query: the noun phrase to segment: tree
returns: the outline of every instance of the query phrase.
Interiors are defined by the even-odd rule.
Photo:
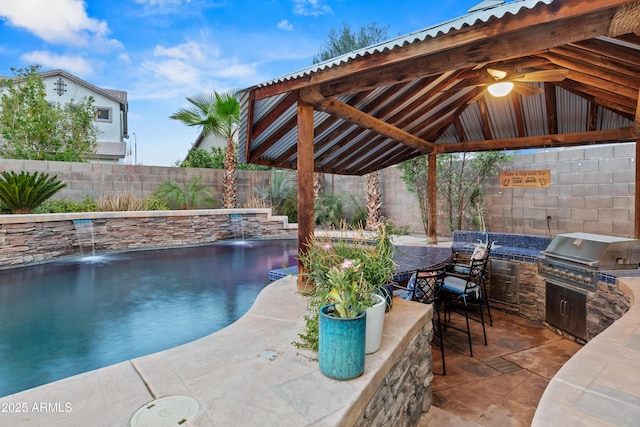
[[[15,78],[0,80],[0,86],[4,87],[0,102],[0,135],[4,138],[0,142],[0,156],[7,158],[40,160],[81,161],[89,154],[96,152],[98,130],[94,123],[95,113],[93,97],[86,97],[62,106],[49,104],[46,99],[46,93],[44,83],[39,75],[40,66],[31,66],[23,69],[12,68]]]
[[[236,208],[236,185],[237,163],[236,149],[234,140],[237,130],[240,112],[240,105],[236,98],[235,92],[220,94],[215,92],[195,95],[186,100],[194,106],[190,109],[180,108],[177,113],[170,116],[171,119],[178,120],[189,126],[199,126],[204,136],[212,134],[225,138],[227,142],[224,161],[224,174],[223,183],[224,187],[223,204],[224,208]]]
[[[502,151],[494,152],[439,154],[436,163],[437,171],[437,187],[446,199],[446,210],[449,218],[448,225],[451,230],[462,229],[465,223],[470,223],[477,227],[483,227],[484,221],[484,214],[482,204],[483,197],[482,186],[488,177],[496,172],[498,166],[511,160],[513,156]],[[428,158],[426,154],[404,162],[398,165],[402,173],[402,179],[407,185],[408,190],[417,196],[419,203],[425,234],[428,234]]]
[[[342,28],[338,30],[331,28],[329,35],[329,40],[325,43],[322,51],[313,57],[313,64],[318,63],[380,42],[384,40],[388,37],[388,31],[389,27],[380,27],[374,22],[368,26],[361,27],[358,32],[354,32],[347,23],[343,23]],[[381,193],[379,181],[379,172],[376,172],[366,175],[367,185],[367,214],[366,229],[371,230],[377,230],[381,221],[382,212]],[[314,179],[314,194],[317,196],[321,191],[322,186],[319,174],[315,174]]]
[[[378,27],[376,21],[367,26],[363,26],[356,32],[352,31],[351,27],[345,22],[341,29],[331,28],[329,33],[328,40],[323,46],[323,50],[313,57],[313,63],[316,64],[353,51],[362,48],[378,43],[384,40],[388,37],[388,26],[384,27]]]

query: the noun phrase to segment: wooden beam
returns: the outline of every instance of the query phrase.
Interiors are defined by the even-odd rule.
[[[297,173],[298,181],[298,250],[299,256],[307,253],[310,240],[314,234],[314,200],[313,183],[314,161],[314,111],[313,106],[301,100],[298,100],[297,113],[298,143]],[[298,270],[297,291],[303,294],[310,293],[314,290],[308,288],[303,264],[299,261]]]
[[[521,138],[510,138],[497,140],[469,142],[436,144],[435,154],[447,153],[488,151],[497,150],[512,150],[536,148],[550,148],[585,145],[612,143],[619,142],[623,143],[630,142],[640,137],[640,133],[635,135],[633,126],[619,129],[608,130],[604,130],[593,132],[581,132],[565,134],[559,134],[527,137]]]
[[[426,154],[432,152],[434,148],[434,144],[423,140],[412,135],[405,131],[373,117],[353,107],[338,100],[324,98],[317,89],[309,88],[301,91],[300,94],[301,99],[312,105],[317,109],[337,116],[345,120],[389,137]]]

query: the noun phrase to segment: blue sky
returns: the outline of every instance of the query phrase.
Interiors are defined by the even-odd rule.
[[[129,100],[129,135],[136,134],[138,162],[147,165],[169,166],[185,156],[199,132],[167,117],[186,105],[185,97],[203,92],[242,89],[309,66],[314,55],[321,51],[332,27],[338,29],[346,22],[354,31],[375,21],[379,26],[389,26],[389,37],[408,33],[461,16],[481,0],[393,0],[266,0],[262,1],[200,0],[119,0],[115,1],[75,0],[0,0],[0,76],[10,76],[12,67],[20,68],[34,64],[40,64],[43,70],[63,69],[99,87],[127,91]]]

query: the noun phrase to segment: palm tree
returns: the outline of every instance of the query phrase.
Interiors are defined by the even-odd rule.
[[[224,163],[224,173],[223,184],[224,188],[223,203],[223,208],[236,208],[236,184],[237,162],[234,139],[236,135],[240,112],[240,105],[234,92],[230,92],[221,94],[214,92],[199,94],[186,99],[194,106],[190,109],[180,108],[177,113],[173,114],[169,118],[179,120],[189,126],[201,126],[203,136],[212,134],[226,139],[226,147]]]

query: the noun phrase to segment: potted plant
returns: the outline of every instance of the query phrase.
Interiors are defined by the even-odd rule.
[[[331,289],[329,293],[332,303],[324,305],[320,310],[319,319],[318,356],[320,371],[328,377],[341,380],[352,379],[362,374],[364,370],[366,337],[366,309],[372,304],[372,297],[364,280],[361,269],[362,265],[358,260],[345,259],[341,265],[335,266],[328,271],[326,276],[327,284]]]
[[[382,306],[386,308],[390,306],[390,296],[383,287],[391,282],[395,264],[393,260],[394,250],[385,228],[381,226],[378,234],[366,236],[362,230],[354,230],[348,234],[344,228],[339,236],[318,235],[311,237],[308,250],[300,259],[305,266],[305,277],[308,287],[313,290],[307,297],[309,313],[306,317],[306,331],[299,335],[302,341],[295,344],[318,350],[318,318],[321,307],[336,302],[331,292],[333,288],[329,283],[330,272],[337,267],[342,265],[345,260],[356,261],[362,280],[358,283],[361,294],[367,296],[367,327],[369,338],[367,346],[367,354],[375,351],[380,347],[385,309],[381,311],[372,307],[381,300],[375,294],[389,297],[389,301]]]

